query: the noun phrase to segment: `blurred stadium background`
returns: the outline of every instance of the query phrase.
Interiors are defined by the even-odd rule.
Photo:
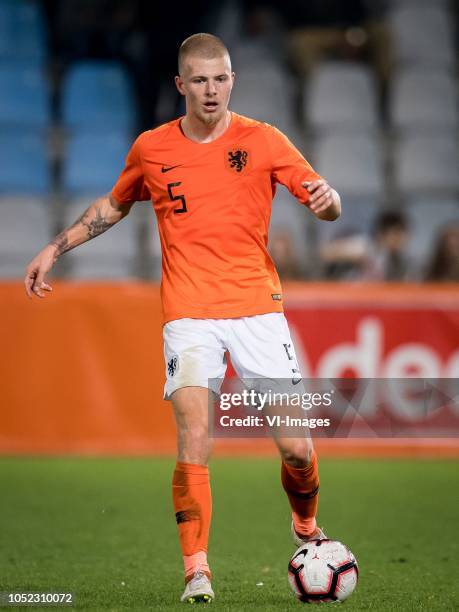
[[[274,124],[286,133],[312,163],[342,194],[346,213],[336,225],[321,224],[296,206],[289,206],[290,195],[280,188],[273,214],[271,248],[284,279],[376,280],[459,280],[459,134],[457,41],[458,3],[445,0],[335,0],[237,1],[178,3],[172,20],[169,7],[138,0],[0,0],[1,245],[0,274],[4,279],[22,277],[24,264],[94,196],[109,191],[122,167],[124,158],[136,133],[173,118],[184,109],[173,84],[178,44],[192,31],[210,31],[220,35],[229,47],[237,77],[230,107],[235,111]],[[58,272],[63,278],[143,278],[157,280],[160,274],[159,247],[151,213],[146,206],[137,211],[135,223],[122,224],[108,235],[64,258]]]
[[[128,218],[104,235],[61,258],[53,272],[53,294],[42,301],[28,301],[21,283],[27,263],[55,234],[77,217],[93,198],[111,189],[135,135],[184,112],[173,83],[178,45],[187,35],[204,30],[220,35],[230,49],[237,78],[230,108],[281,128],[341,194],[345,213],[337,223],[321,224],[299,207],[286,191],[279,188],[273,208],[270,247],[283,281],[286,310],[304,376],[322,377],[401,378],[406,376],[454,381],[429,390],[439,409],[420,416],[409,397],[393,395],[387,405],[365,405],[366,425],[353,436],[315,441],[321,458],[321,526],[353,549],[361,565],[361,582],[348,610],[457,610],[459,598],[453,570],[458,551],[457,499],[459,410],[449,398],[456,393],[459,374],[459,218],[458,1],[448,0],[244,0],[155,2],[144,0],[0,0],[0,505],[0,591],[75,591],[77,610],[180,610],[181,564],[170,493],[176,439],[170,405],[161,399],[164,373],[159,285],[161,263],[154,215],[149,203],[136,205]],[[210,552],[219,600],[227,610],[285,610],[297,607],[286,581],[286,564],[291,553],[289,508],[279,489],[279,466],[271,440],[216,439],[212,466],[215,519]],[[378,424],[389,422],[392,435],[378,435]]]
[[[273,208],[270,247],[286,289],[286,305],[307,374],[331,377],[340,375],[454,377],[459,376],[459,212],[458,2],[443,0],[315,0],[192,2],[168,4],[134,0],[0,0],[0,286],[3,346],[3,402],[0,447],[4,452],[173,451],[173,427],[168,408],[160,401],[163,378],[159,297],[160,253],[154,215],[148,203],[137,205],[127,219],[108,233],[61,258],[53,272],[56,292],[43,303],[28,303],[20,286],[26,264],[57,232],[74,220],[95,196],[108,192],[121,170],[126,153],[136,134],[183,113],[183,103],[173,87],[178,46],[185,37],[200,30],[220,35],[231,51],[236,78],[230,109],[273,124],[285,132],[313,165],[341,194],[345,213],[336,224],[321,223],[301,209],[285,189],[279,188]],[[443,425],[434,435],[452,431]]]

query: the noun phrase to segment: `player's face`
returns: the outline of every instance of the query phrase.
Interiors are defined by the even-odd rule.
[[[221,57],[212,59],[205,59],[198,57],[190,56],[186,58],[185,65],[181,75],[176,78],[176,84],[180,93],[185,96],[187,115],[192,115],[207,125],[211,126],[216,124],[225,116],[234,80],[234,74],[231,70],[230,56],[226,55]]]

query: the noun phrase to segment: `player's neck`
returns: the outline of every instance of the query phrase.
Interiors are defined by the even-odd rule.
[[[220,137],[228,128],[231,122],[231,112],[227,110],[221,119],[214,125],[207,125],[198,118],[193,115],[185,115],[181,122],[181,129],[186,137],[198,143],[208,143]]]

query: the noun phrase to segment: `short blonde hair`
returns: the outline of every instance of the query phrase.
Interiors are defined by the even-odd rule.
[[[178,66],[179,74],[182,74],[184,67],[184,63],[187,57],[192,55],[207,59],[212,59],[224,56],[229,54],[228,50],[219,37],[206,33],[199,33],[191,36],[184,40],[180,46],[178,56]]]

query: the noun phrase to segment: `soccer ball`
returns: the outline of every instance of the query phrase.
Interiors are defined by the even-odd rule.
[[[340,542],[326,539],[316,539],[302,545],[294,554],[289,562],[288,571],[289,582],[295,594],[299,600],[305,603],[315,603],[343,601],[349,597],[355,589],[358,579],[358,567],[356,559],[350,550]]]

